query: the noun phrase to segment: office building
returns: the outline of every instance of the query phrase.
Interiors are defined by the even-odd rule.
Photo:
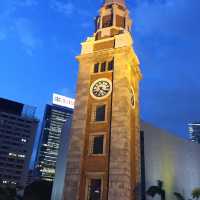
[[[53,181],[55,174],[56,163],[58,155],[59,148],[61,142],[67,142],[62,140],[61,139],[61,135],[63,127],[65,123],[72,118],[74,102],[74,100],[54,93],[53,98],[53,104],[51,105],[46,105],[45,113],[44,116],[41,136],[42,136],[39,154],[39,164],[40,178],[44,180],[51,181]]]
[[[19,188],[23,188],[25,186],[29,168],[33,147],[35,136],[37,129],[38,125],[38,121],[35,117],[35,112],[36,108],[31,106],[25,105],[24,104],[5,99],[0,98],[0,184],[9,185],[15,185]]]
[[[192,142],[199,143],[200,145],[200,121],[199,123],[197,122],[195,123],[190,123],[188,124],[189,138]]]

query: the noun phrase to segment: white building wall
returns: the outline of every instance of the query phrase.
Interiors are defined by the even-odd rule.
[[[68,119],[63,129],[61,137],[61,141],[60,146],[58,158],[57,157],[56,169],[55,180],[54,178],[52,193],[51,200],[62,200],[62,198],[64,190],[64,185],[66,169],[67,159],[67,155],[70,138],[71,119]]]
[[[184,195],[187,199],[191,198],[191,191],[196,187],[200,187],[200,145],[192,143],[191,142],[177,137],[151,125],[142,122],[142,128],[141,128],[144,132],[145,163],[146,190],[151,186],[157,184],[157,180],[162,180],[164,183],[164,188],[166,192],[166,200],[171,200],[175,199],[173,193],[178,192]],[[153,199],[152,198],[147,197],[148,200]],[[153,200],[160,199],[159,197],[158,197]]]

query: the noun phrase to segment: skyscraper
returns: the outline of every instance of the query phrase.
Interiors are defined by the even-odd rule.
[[[15,185],[20,188],[22,188],[25,186],[32,154],[34,141],[36,132],[38,125],[38,121],[35,117],[35,112],[36,108],[31,106],[24,105],[24,104],[5,99],[0,98],[0,184],[11,185]]]
[[[56,162],[60,145],[61,142],[65,142],[66,141],[61,141],[61,134],[63,127],[66,122],[72,118],[73,110],[74,100],[60,95],[54,94],[53,97],[53,104],[51,105],[46,105],[45,113],[44,116],[41,137],[42,135],[42,140],[40,148],[39,157],[39,165],[40,175],[41,179],[51,181],[53,181],[55,174]]]
[[[131,27],[132,23],[124,0],[105,0],[96,19],[96,29],[93,37],[89,37],[82,45],[81,55],[77,57],[79,64],[79,73],[77,87],[77,95],[74,114],[72,122],[71,137],[69,148],[66,171],[64,198],[66,200],[133,200],[139,199],[140,173],[140,136],[139,113],[139,83],[141,76],[139,61],[132,46],[133,42],[131,34]]]
[[[188,125],[189,137],[192,142],[199,143],[200,145],[200,123],[196,122],[192,123],[189,123]]]

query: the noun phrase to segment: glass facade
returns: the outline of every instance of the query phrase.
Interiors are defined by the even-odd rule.
[[[61,135],[64,125],[67,121],[71,120],[73,112],[73,110],[69,108],[64,107],[55,105],[47,105],[46,108],[44,117],[43,122],[42,133],[42,137],[39,155],[39,167],[41,179],[49,181],[53,181],[55,174],[56,163],[58,155],[61,139]]]
[[[197,123],[190,123],[188,124],[189,134],[190,139],[192,142],[199,143],[200,145],[200,122],[195,122]]]

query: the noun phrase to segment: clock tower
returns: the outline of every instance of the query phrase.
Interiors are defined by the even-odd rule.
[[[131,34],[131,30],[132,22],[124,0],[105,0],[105,1],[99,12],[99,16],[95,20],[95,34],[82,43],[82,49],[81,54],[76,58],[79,62],[79,73],[77,87],[77,93],[74,113],[71,131],[71,137],[67,155],[67,165],[63,200],[139,200],[140,172],[140,160],[139,95],[139,83],[141,76],[139,61],[133,48],[133,40]]]

